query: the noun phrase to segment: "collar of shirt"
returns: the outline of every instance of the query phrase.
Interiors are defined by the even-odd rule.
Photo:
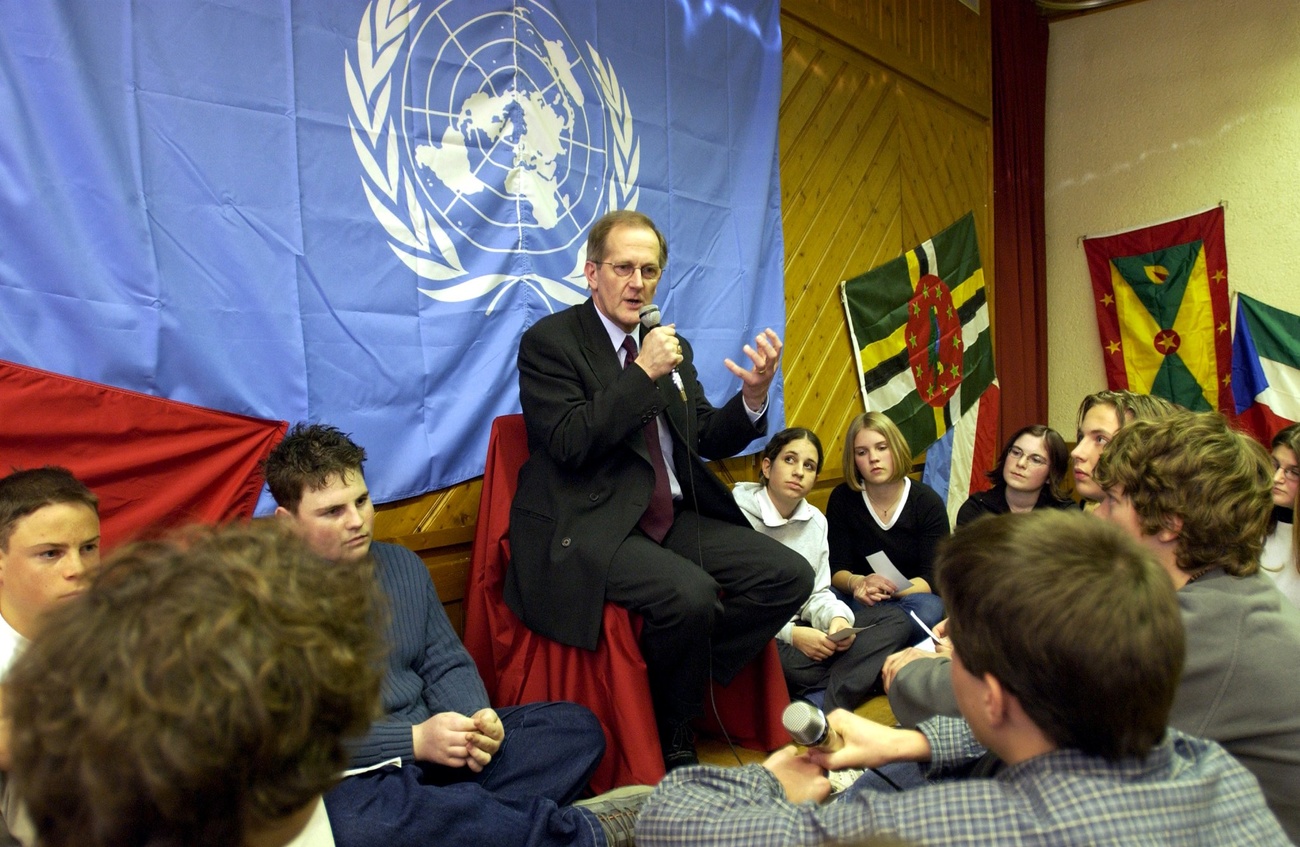
[[[609,336],[610,342],[616,353],[620,355],[620,363],[622,359],[621,353],[623,344],[625,338],[631,337],[638,351],[640,350],[640,343],[637,331],[629,333],[613,322],[597,309],[597,314],[606,330]]]
[[[760,490],[757,500],[760,511],[760,516],[766,526],[771,527],[778,527],[790,522],[801,521],[807,521],[811,519],[814,508],[806,499],[802,500],[788,519],[781,515],[771,500],[769,490],[765,486]]]

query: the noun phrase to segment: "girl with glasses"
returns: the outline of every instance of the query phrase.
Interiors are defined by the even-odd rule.
[[[1293,424],[1278,432],[1271,441],[1273,465],[1275,469],[1272,492],[1274,507],[1269,530],[1261,557],[1261,568],[1274,579],[1278,587],[1294,605],[1300,606],[1300,536],[1295,533],[1294,528],[1300,503],[1300,424]]]
[[[960,527],[984,515],[1031,511],[1036,508],[1069,508],[1075,504],[1064,492],[1064,479],[1068,469],[1069,455],[1062,437],[1055,430],[1043,425],[1031,425],[1018,430],[1006,443],[995,467],[986,474],[993,484],[991,489],[971,495],[957,512],[956,525]]]

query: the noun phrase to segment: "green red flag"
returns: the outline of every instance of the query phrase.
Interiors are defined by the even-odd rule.
[[[952,519],[967,495],[985,485],[983,474],[996,460],[997,392],[987,300],[973,216],[969,214],[905,254],[841,285],[841,297],[846,313],[865,409],[884,412],[900,429],[915,456],[927,450],[924,480],[945,498]]]
[[[1199,214],[1113,235],[1084,239],[1109,387],[1157,395],[1195,411],[1217,410],[1232,415],[1233,408],[1227,267],[1222,206]]]

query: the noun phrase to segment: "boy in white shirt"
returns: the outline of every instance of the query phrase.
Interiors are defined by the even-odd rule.
[[[3,679],[18,652],[34,636],[45,613],[82,590],[84,573],[98,566],[100,554],[100,529],[97,497],[66,468],[50,466],[14,472],[0,480],[0,679]],[[0,845],[32,842],[30,825],[14,800],[5,774],[0,773],[0,811],[5,823],[0,829]],[[0,769],[9,770],[7,722],[0,722]]]

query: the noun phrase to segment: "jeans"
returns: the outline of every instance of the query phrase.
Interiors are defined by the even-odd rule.
[[[855,610],[855,625],[872,627],[857,634],[852,644],[846,651],[833,653],[828,659],[817,661],[809,658],[790,643],[777,640],[777,645],[790,696],[808,698],[810,692],[825,689],[825,696],[818,706],[828,712],[836,708],[854,709],[866,701],[878,682],[882,667],[888,656],[914,642],[908,641],[914,622],[895,604],[878,604],[872,607],[859,606]]]
[[[884,601],[888,604],[897,604],[905,614],[913,612],[931,629],[946,617],[946,613],[941,599],[936,594],[919,592]],[[909,635],[908,645],[913,645],[928,638],[928,634],[907,614],[913,629]]]
[[[602,847],[604,840],[598,820],[584,808],[567,806],[582,793],[605,748],[599,721],[586,708],[570,703],[538,703],[497,709],[505,730],[505,741],[489,765],[481,773],[418,762],[381,769],[349,777],[324,796],[337,847],[426,847],[430,844],[499,845],[503,847]]]
[[[901,609],[911,623],[911,630],[906,638],[905,646],[912,646],[928,638],[928,634],[911,617],[909,612],[915,612],[922,622],[931,629],[947,616],[941,599],[933,593],[917,592],[899,597],[893,597],[875,605],[893,606]],[[834,593],[855,611],[873,608],[860,602],[849,593],[834,589]]]

